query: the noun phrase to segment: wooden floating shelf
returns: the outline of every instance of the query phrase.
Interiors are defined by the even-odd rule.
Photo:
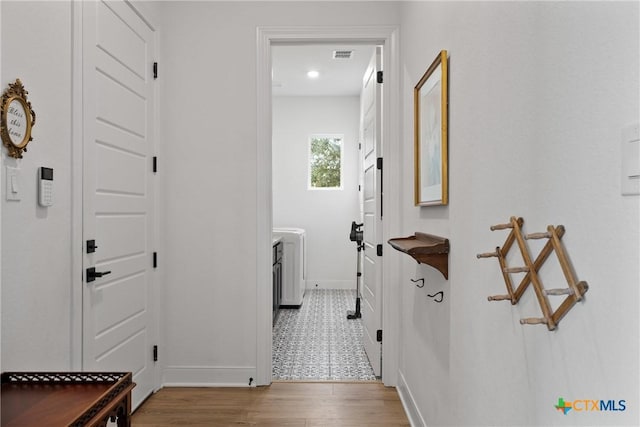
[[[445,279],[448,279],[448,256],[450,248],[449,240],[445,238],[420,232],[416,232],[413,236],[402,238],[394,238],[387,241],[394,249],[407,254],[414,258],[419,263],[428,264],[441,272]]]

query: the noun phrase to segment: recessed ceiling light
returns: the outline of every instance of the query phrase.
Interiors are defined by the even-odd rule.
[[[309,78],[314,79],[319,77],[319,72],[315,70],[312,70],[308,72],[307,75]]]

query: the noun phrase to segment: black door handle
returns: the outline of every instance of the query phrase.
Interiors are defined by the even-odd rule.
[[[105,275],[107,275],[111,273],[111,271],[96,272],[95,267],[91,267],[86,269],[86,283],[91,282],[95,280],[95,278],[99,278]]]

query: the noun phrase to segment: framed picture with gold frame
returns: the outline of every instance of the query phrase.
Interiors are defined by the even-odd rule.
[[[448,205],[448,54],[446,50],[442,50],[414,88],[414,135],[415,206]]]
[[[20,79],[16,79],[15,83],[10,83],[8,88],[3,93],[0,106],[0,134],[3,144],[7,147],[9,156],[16,158],[23,158],[22,153],[27,151],[27,144],[32,140],[31,131],[36,119],[36,115],[27,99],[27,93]]]

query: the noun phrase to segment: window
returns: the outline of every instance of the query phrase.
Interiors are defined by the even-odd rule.
[[[342,167],[343,135],[312,135],[310,139],[309,152],[309,189],[342,189],[342,179],[341,181]]]

